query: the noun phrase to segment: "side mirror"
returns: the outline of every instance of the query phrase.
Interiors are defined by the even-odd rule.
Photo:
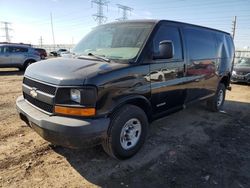
[[[168,59],[173,58],[174,54],[174,50],[172,41],[168,40],[163,40],[165,41],[161,41],[159,44],[159,55],[154,55],[153,58],[156,59]]]

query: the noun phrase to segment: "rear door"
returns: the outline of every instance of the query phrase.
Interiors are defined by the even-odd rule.
[[[11,61],[13,65],[23,65],[24,62],[28,52],[28,48],[24,47],[14,46],[15,47],[11,47]]]
[[[159,42],[166,40],[170,40],[173,42],[174,52],[174,57],[170,59],[162,59],[152,60],[150,64],[150,74],[146,76],[148,76],[150,80],[151,84],[151,101],[154,113],[157,114],[162,113],[172,108],[183,105],[185,98],[185,89],[183,85],[184,81],[184,67],[185,63],[184,60],[182,43],[180,30],[177,25],[169,24],[165,23],[165,24],[160,25],[154,36],[152,43],[152,48],[153,54],[159,54]]]
[[[190,102],[202,98],[206,97],[214,93],[216,83],[218,79],[218,75],[216,71],[218,63],[218,54],[216,54],[216,50],[217,46],[216,37],[213,31],[203,28],[199,28],[187,26],[183,29],[184,33],[184,38],[188,56],[187,57],[187,68],[186,77],[187,97],[186,102]]]

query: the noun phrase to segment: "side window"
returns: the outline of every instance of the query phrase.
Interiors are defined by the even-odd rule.
[[[213,58],[217,58],[216,49],[217,48],[215,35],[211,32],[203,29],[187,28],[184,29],[185,36],[186,46],[189,52],[189,56],[191,60],[204,59],[210,58],[209,59]]]
[[[176,27],[170,26],[166,26],[164,25],[159,28],[159,29],[156,33],[156,34],[153,40],[153,50],[154,54],[158,54],[159,52],[159,43],[164,40],[171,40],[173,43],[174,51],[174,55],[173,60],[182,60],[183,58],[182,51],[182,47],[181,42],[179,29]]]
[[[9,47],[6,47],[6,52],[10,53],[14,53],[15,51],[15,47],[11,46],[7,46]]]
[[[28,48],[20,48],[20,52],[24,52],[24,53],[28,52]]]
[[[234,47],[233,40],[230,35],[225,34],[221,33],[217,33],[216,36],[217,41],[218,45],[218,53],[220,58],[233,58],[234,56]]]
[[[0,46],[0,52],[1,54],[4,53],[4,46]]]
[[[5,46],[3,50],[4,52],[5,53],[10,53],[12,49],[10,46]]]
[[[28,52],[28,49],[24,47],[12,47],[12,51],[10,52],[15,53],[21,53]]]
[[[226,35],[226,39],[229,50],[229,55],[228,53],[229,57],[233,58],[234,56],[234,52],[235,48],[234,50],[234,45],[232,37],[230,35]]]

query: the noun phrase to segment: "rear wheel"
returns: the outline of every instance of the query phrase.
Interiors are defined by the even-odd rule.
[[[163,76],[161,74],[158,78],[159,81],[163,81]]]
[[[221,110],[223,106],[225,98],[226,91],[225,86],[224,84],[220,83],[217,89],[216,93],[212,98],[208,99],[207,104],[207,105],[210,110],[215,112]]]
[[[132,105],[125,105],[120,109],[111,117],[111,121],[108,133],[106,138],[103,142],[102,145],[105,151],[111,156],[120,159],[125,159],[130,157],[136,154],[142,146],[146,138],[148,123],[147,117],[144,111],[140,108],[136,106]]]
[[[19,68],[20,71],[25,71],[28,66],[35,62],[35,60],[28,60],[24,63],[23,67]]]

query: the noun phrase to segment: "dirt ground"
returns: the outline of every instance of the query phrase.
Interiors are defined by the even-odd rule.
[[[203,103],[198,104],[156,121],[151,124],[149,136],[146,143],[140,152],[133,158],[125,161],[115,160],[106,155],[100,146],[94,148],[81,150],[73,150],[60,147],[54,147],[40,137],[20,120],[15,109],[15,100],[21,93],[22,73],[11,69],[0,69],[0,187],[186,187],[193,187],[204,188],[209,187],[246,188],[250,187],[250,85],[232,85],[232,91],[228,91],[223,111],[218,113],[209,112]]]

